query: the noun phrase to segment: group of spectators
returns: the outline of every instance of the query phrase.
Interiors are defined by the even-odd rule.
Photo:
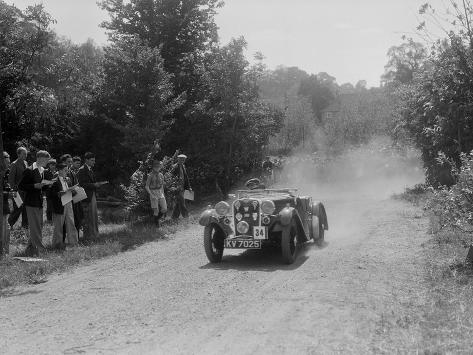
[[[107,181],[97,182],[93,169],[95,165],[95,155],[89,152],[84,155],[84,161],[79,157],[73,157],[69,154],[62,155],[59,160],[52,159],[47,151],[41,150],[37,152],[35,162],[29,166],[26,160],[28,152],[26,148],[20,146],[17,150],[17,159],[11,163],[9,154],[4,151],[3,156],[7,170],[3,178],[3,237],[0,241],[0,255],[9,253],[10,231],[15,225],[19,217],[22,216],[22,227],[29,229],[28,245],[24,254],[30,256],[37,255],[46,250],[42,239],[43,217],[43,201],[46,196],[47,220],[54,225],[52,244],[53,249],[64,249],[66,245],[73,246],[78,244],[81,228],[83,231],[82,240],[98,238],[98,218],[96,194],[96,189]],[[64,195],[77,196],[73,200]]]

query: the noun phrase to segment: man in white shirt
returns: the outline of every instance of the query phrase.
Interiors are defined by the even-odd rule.
[[[66,179],[68,171],[67,165],[60,162],[57,166],[58,177],[50,189],[50,193],[52,212],[52,219],[54,227],[52,246],[57,249],[63,249],[65,246],[63,236],[63,228],[65,225],[66,233],[66,241],[68,245],[74,246],[78,244],[78,237],[75,228],[72,204],[72,186],[68,186]],[[66,197],[70,197],[71,200],[67,201]]]

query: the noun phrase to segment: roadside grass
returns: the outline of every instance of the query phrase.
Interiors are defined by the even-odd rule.
[[[406,188],[404,192],[398,194],[394,194],[392,197],[398,200],[404,200],[409,202],[417,206],[424,206],[428,200],[431,194],[430,189],[424,184],[417,184],[411,188]]]
[[[429,219],[429,232],[431,237],[424,245],[423,256],[425,261],[424,274],[424,279],[427,291],[425,295],[419,295],[411,316],[412,323],[410,329],[417,329],[420,334],[417,344],[417,353],[424,354],[443,354],[447,353],[472,354],[473,347],[473,267],[465,262],[467,247],[473,240],[467,234],[456,231],[441,229],[437,218],[425,210],[426,215]],[[429,198],[429,190],[410,189],[396,197],[423,207]],[[392,322],[394,327],[402,328],[397,322]],[[389,319],[397,319],[394,314]]]
[[[426,280],[428,284],[428,291],[422,319],[423,339],[422,349],[427,353],[472,353],[473,346],[473,268],[465,263],[465,258],[467,250],[459,239],[457,233],[443,231],[433,235],[432,240],[425,246],[427,258],[426,271]]]
[[[11,234],[11,242],[10,255],[0,260],[0,298],[8,293],[7,288],[24,284],[35,284],[45,282],[48,275],[65,271],[75,266],[120,253],[137,247],[145,243],[167,238],[179,230],[184,229],[196,220],[194,216],[176,223],[170,220],[165,222],[159,229],[153,224],[146,221],[134,224],[124,223],[110,223],[99,225],[100,234],[99,238],[80,242],[79,246],[67,248],[63,251],[48,250],[39,257],[45,261],[25,262],[13,258],[17,256],[21,256],[27,244],[27,231],[23,229],[14,229]],[[52,225],[46,224],[43,230],[43,240],[46,246],[51,245]]]

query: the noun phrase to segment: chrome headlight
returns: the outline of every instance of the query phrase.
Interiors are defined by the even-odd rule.
[[[249,229],[249,224],[245,221],[240,221],[237,225],[237,230],[240,234],[244,234],[248,233]]]
[[[215,209],[218,215],[221,216],[225,216],[230,214],[231,209],[230,205],[226,202],[224,201],[220,201],[222,202],[218,202],[215,206]]]
[[[265,214],[273,214],[276,208],[276,207],[273,201],[269,200],[265,200],[261,202],[261,211]]]

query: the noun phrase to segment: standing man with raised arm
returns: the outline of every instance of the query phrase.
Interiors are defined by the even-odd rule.
[[[19,147],[16,152],[17,154],[17,159],[11,163],[9,177],[8,181],[11,189],[13,190],[14,198],[18,193],[24,202],[25,196],[25,191],[20,191],[18,187],[21,180],[24,172],[27,168],[27,164],[26,160],[27,156],[27,149],[24,147]],[[8,222],[12,228],[16,222],[21,214],[22,218],[22,227],[27,228],[28,224],[27,216],[25,206],[24,204],[18,207],[14,202],[13,204],[13,212],[9,215]]]
[[[52,184],[52,181],[44,180],[44,169],[50,158],[50,154],[46,151],[41,150],[36,153],[36,162],[30,167],[25,170],[19,185],[19,190],[25,191],[25,196],[24,203],[26,210],[29,226],[29,242],[26,250],[27,254],[39,255],[39,251],[44,251],[44,247],[42,243],[43,211],[43,188]]]

